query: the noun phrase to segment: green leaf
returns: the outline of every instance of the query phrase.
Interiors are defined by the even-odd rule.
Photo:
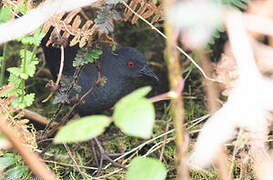
[[[0,10],[0,24],[3,23],[4,23],[10,20],[11,16],[11,6],[5,6],[4,8],[3,6]]]
[[[92,116],[87,116],[82,118],[78,120],[72,121],[65,126],[59,131],[58,132],[54,140],[55,143],[68,143],[84,141],[91,139],[103,133],[106,127],[111,123],[111,119],[109,117],[102,115],[94,115]]]
[[[17,88],[19,85],[22,81],[18,75],[17,77],[14,73],[10,73],[10,75],[8,79],[9,85],[12,84],[16,84]],[[8,69],[6,70],[10,72]]]
[[[22,69],[17,67],[13,67],[9,68],[6,70],[12,74],[14,74],[14,75],[23,79],[27,79],[28,77],[28,75],[26,73],[22,72]]]
[[[39,62],[35,54],[34,55],[31,51],[23,49],[21,50],[20,51],[20,56],[22,60],[21,69],[23,69],[23,64],[25,63],[25,74],[27,74],[27,76],[33,77],[35,73],[36,69],[36,66]],[[24,62],[26,61],[26,63]]]
[[[33,36],[33,43],[35,46],[39,46],[43,38],[46,34],[40,29],[42,28],[40,28],[36,30]]]
[[[24,98],[23,103],[25,107],[31,106],[34,101],[35,97],[35,94],[33,93],[31,93],[24,96]]]
[[[151,87],[149,86],[145,86],[147,87],[143,87],[136,90],[131,93],[120,100],[119,102],[123,102],[125,103],[124,105],[126,106],[126,103],[124,102],[132,101],[136,99],[138,99],[145,96],[151,91]],[[116,103],[115,107],[117,105]]]
[[[32,105],[34,101],[35,95],[34,93],[30,93],[32,94],[28,94],[23,96],[23,95],[19,97],[18,97],[15,99],[13,99],[12,104],[14,107],[18,107],[22,109],[24,108]]]
[[[6,179],[14,180],[15,179],[21,179],[21,178],[25,172],[26,172],[28,168],[25,166],[19,166],[12,168],[5,172]]]
[[[0,135],[0,149],[1,149],[7,146],[8,145],[6,144],[10,142],[6,139],[7,138],[2,135]],[[0,167],[0,172],[2,170]],[[0,161],[0,165],[1,167],[1,163]]]
[[[133,159],[128,169],[127,176],[126,180],[165,180],[167,173],[167,171],[163,163],[162,164],[159,160],[151,158],[143,158],[137,157]]]
[[[137,90],[121,99],[115,106],[115,108],[113,116],[115,125],[121,129],[121,131],[127,135],[132,136],[144,138],[148,138],[152,135],[152,131],[155,119],[155,111],[153,105],[148,99],[144,97],[151,89],[150,87],[145,87]]]
[[[33,35],[27,35],[17,38],[18,41],[22,42],[22,44],[27,45],[32,45],[39,46],[41,42],[41,41],[45,35],[45,33],[41,31],[41,28],[40,28],[36,30]]]
[[[0,160],[0,171],[1,171],[10,166],[16,163],[16,159],[15,159],[11,157],[1,157]]]
[[[98,49],[95,49],[91,50],[89,53],[88,51],[87,58],[88,62],[92,63],[94,60],[98,59],[103,52],[102,50]]]

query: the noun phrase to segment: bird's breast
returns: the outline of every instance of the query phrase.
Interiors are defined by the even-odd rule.
[[[135,88],[135,84],[134,80],[126,78],[121,78],[114,75],[101,73],[103,74],[101,75],[106,77],[106,82],[103,86],[97,87],[87,96],[86,97],[83,104],[79,105],[78,110],[81,116],[82,115],[88,115],[96,112],[100,112],[107,109],[111,107],[121,98],[131,92]],[[78,83],[79,86],[81,86],[81,90],[80,94],[81,96],[87,92],[92,86],[92,85],[97,79],[97,75],[95,74],[90,74],[82,73],[79,78]]]

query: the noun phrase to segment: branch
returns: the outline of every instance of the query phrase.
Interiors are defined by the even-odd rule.
[[[0,129],[4,136],[8,138],[8,139],[21,155],[24,160],[31,170],[40,178],[46,180],[53,180],[57,179],[54,173],[50,170],[48,168],[42,161],[38,155],[33,152],[32,152],[30,148],[22,144],[21,142],[23,142],[20,138],[15,136],[17,134],[14,130],[10,128],[7,121],[3,115],[0,119]]]
[[[1,35],[0,40],[0,44],[4,43],[22,36],[32,32],[33,31],[38,28],[49,19],[55,15],[62,12],[67,12],[72,10],[78,8],[89,5],[90,5],[98,0],[49,0],[35,9],[34,9],[30,11],[25,15],[24,16],[0,25],[0,33]]]

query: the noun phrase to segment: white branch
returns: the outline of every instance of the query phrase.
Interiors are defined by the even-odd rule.
[[[24,35],[30,33],[39,27],[45,22],[53,16],[59,13],[63,12],[67,12],[77,8],[90,5],[93,3],[97,1],[98,0],[48,0],[46,3],[32,10],[22,17],[8,22],[3,24],[0,24],[0,44],[15,39]]]
[[[223,144],[232,139],[235,128],[240,127],[245,129],[249,132],[252,148],[257,148],[266,151],[265,140],[266,142],[268,130],[267,129],[268,125],[267,112],[273,109],[273,98],[272,94],[273,84],[272,80],[267,79],[260,74],[256,66],[255,61],[246,30],[242,14],[238,12],[228,12],[226,22],[229,37],[233,53],[238,65],[239,77],[236,84],[231,92],[227,103],[209,119],[200,132],[198,139],[192,154],[189,160],[189,165],[194,168],[203,168],[212,163],[219,153],[220,149],[223,145]],[[270,164],[272,170],[272,161]]]

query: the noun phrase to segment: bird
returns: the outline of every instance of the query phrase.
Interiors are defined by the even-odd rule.
[[[89,94],[85,98],[83,103],[79,104],[76,110],[79,114],[81,116],[91,115],[103,111],[112,107],[120,99],[131,92],[136,88],[136,80],[141,76],[149,77],[159,82],[158,76],[147,66],[147,60],[143,54],[135,48],[131,47],[118,47],[113,52],[111,47],[107,46],[102,49],[103,52],[99,58],[98,61],[100,65],[100,73],[101,77],[105,77],[106,81],[102,86],[97,87]],[[97,81],[98,77],[98,69],[95,63],[89,63],[84,66],[79,75],[76,85],[80,87],[80,91],[73,89],[69,95],[69,98],[78,94],[81,96],[90,89],[91,85]],[[56,79],[60,63],[59,61],[60,57],[60,49],[49,46],[50,47],[45,46],[45,41],[42,46],[47,64],[54,78]],[[73,67],[73,61],[80,47],[75,46],[65,48],[64,53],[65,54],[63,76],[69,77],[67,85],[71,84],[73,76],[77,68]],[[96,144],[100,153],[100,161],[98,161],[93,146],[92,149],[93,155],[98,167],[97,176],[102,168],[103,160],[108,160],[115,166],[125,168],[124,166],[117,163],[110,158],[110,154],[106,153],[98,139],[94,138],[92,142],[92,146]]]
[[[100,112],[110,108],[120,99],[131,92],[136,88],[136,79],[141,76],[146,76],[152,78],[158,82],[158,78],[147,65],[147,61],[144,55],[136,49],[131,47],[118,47],[114,52],[111,47],[103,48],[103,52],[98,61],[99,61],[101,68],[101,76],[106,78],[106,83],[103,85],[95,88],[90,94],[85,97],[84,102],[77,107],[77,111],[80,116],[84,116]],[[91,88],[92,84],[96,82],[98,78],[98,70],[95,63],[88,63],[83,68],[78,78],[77,85],[81,89],[77,91],[75,87],[68,96],[71,98],[76,95],[81,96]],[[60,53],[58,49],[51,47],[43,47],[45,58],[50,70],[55,78],[56,78],[59,65]],[[65,57],[63,75],[71,80],[66,83],[68,86],[72,81],[72,77],[76,70],[72,65],[75,56],[79,48],[70,47],[65,50]]]

